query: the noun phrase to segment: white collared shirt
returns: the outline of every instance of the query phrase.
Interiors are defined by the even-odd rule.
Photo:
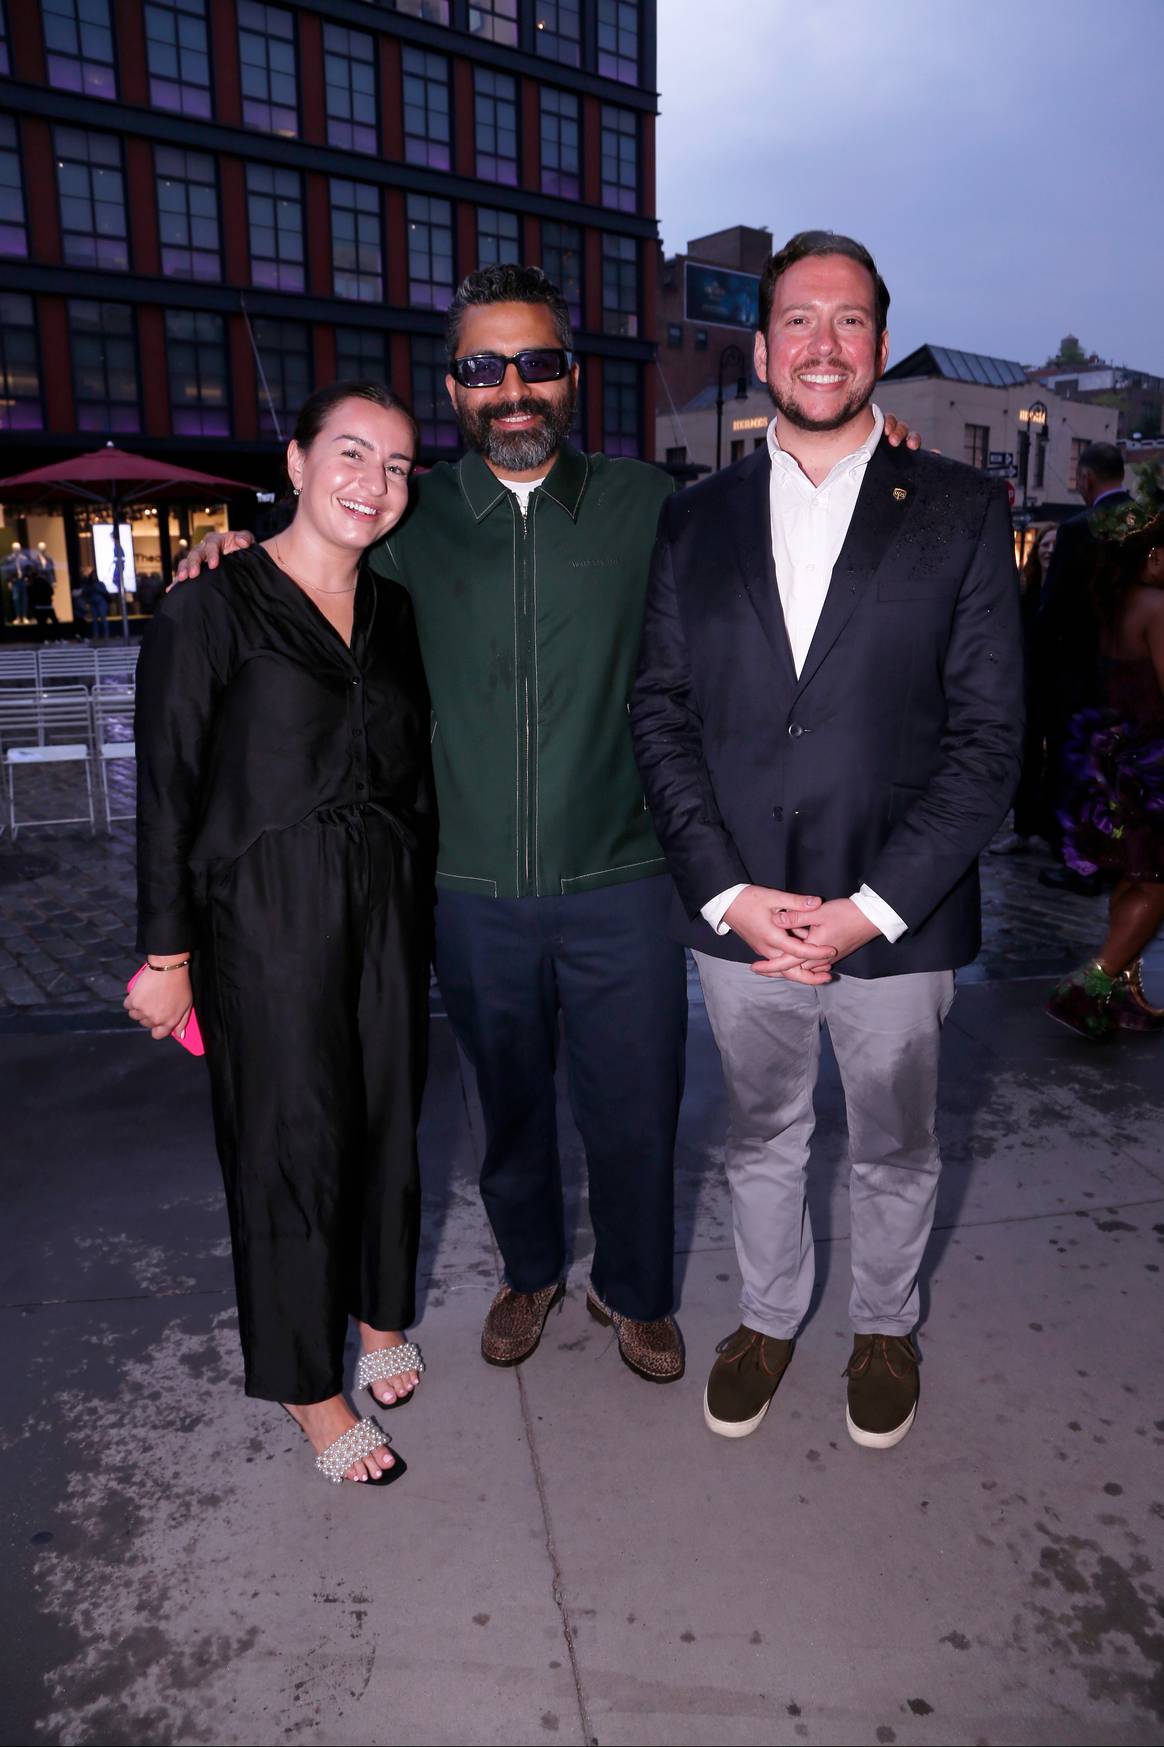
[[[835,464],[820,485],[816,487],[779,443],[777,416],[768,425],[767,444],[771,461],[770,490],[771,535],[777,585],[796,675],[800,676],[824,605],[834,567],[845,541],[866,468],[884,432],[884,414],[873,404],[873,428],[863,444]],[[891,943],[907,931],[905,921],[865,884],[851,899]],[[719,894],[702,907],[702,914],[719,935],[730,931],[722,916],[746,886],[740,883]]]

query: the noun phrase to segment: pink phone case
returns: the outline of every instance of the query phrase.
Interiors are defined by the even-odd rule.
[[[172,1038],[194,1056],[204,1056],[205,1050],[196,1014],[192,1009],[181,1036],[176,1030],[170,1034]],[[127,984],[127,992],[131,991],[142,973],[149,968],[148,964],[143,964]]]

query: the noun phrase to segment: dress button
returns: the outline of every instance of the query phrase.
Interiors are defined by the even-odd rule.
[[[789,736],[795,739],[800,737],[804,732],[803,726],[798,723],[791,723],[788,728],[788,732]]]
[[[361,682],[359,677],[352,677],[351,683],[354,688],[359,686]]]

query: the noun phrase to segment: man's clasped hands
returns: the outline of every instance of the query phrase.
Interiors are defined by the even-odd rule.
[[[793,894],[750,884],[733,900],[722,920],[759,955],[751,968],[758,975],[815,985],[829,982],[837,962],[874,938],[879,930],[850,898],[823,901],[819,897]]]

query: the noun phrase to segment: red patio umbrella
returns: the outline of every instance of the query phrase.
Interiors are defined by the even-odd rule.
[[[110,504],[113,516],[115,572],[121,604],[123,636],[128,637],[128,617],[123,578],[124,556],[120,542],[121,512],[126,505],[147,501],[174,501],[216,494],[220,497],[256,490],[253,485],[183,467],[167,460],[126,452],[108,442],[103,448],[0,480],[0,503],[45,503],[82,501]]]

